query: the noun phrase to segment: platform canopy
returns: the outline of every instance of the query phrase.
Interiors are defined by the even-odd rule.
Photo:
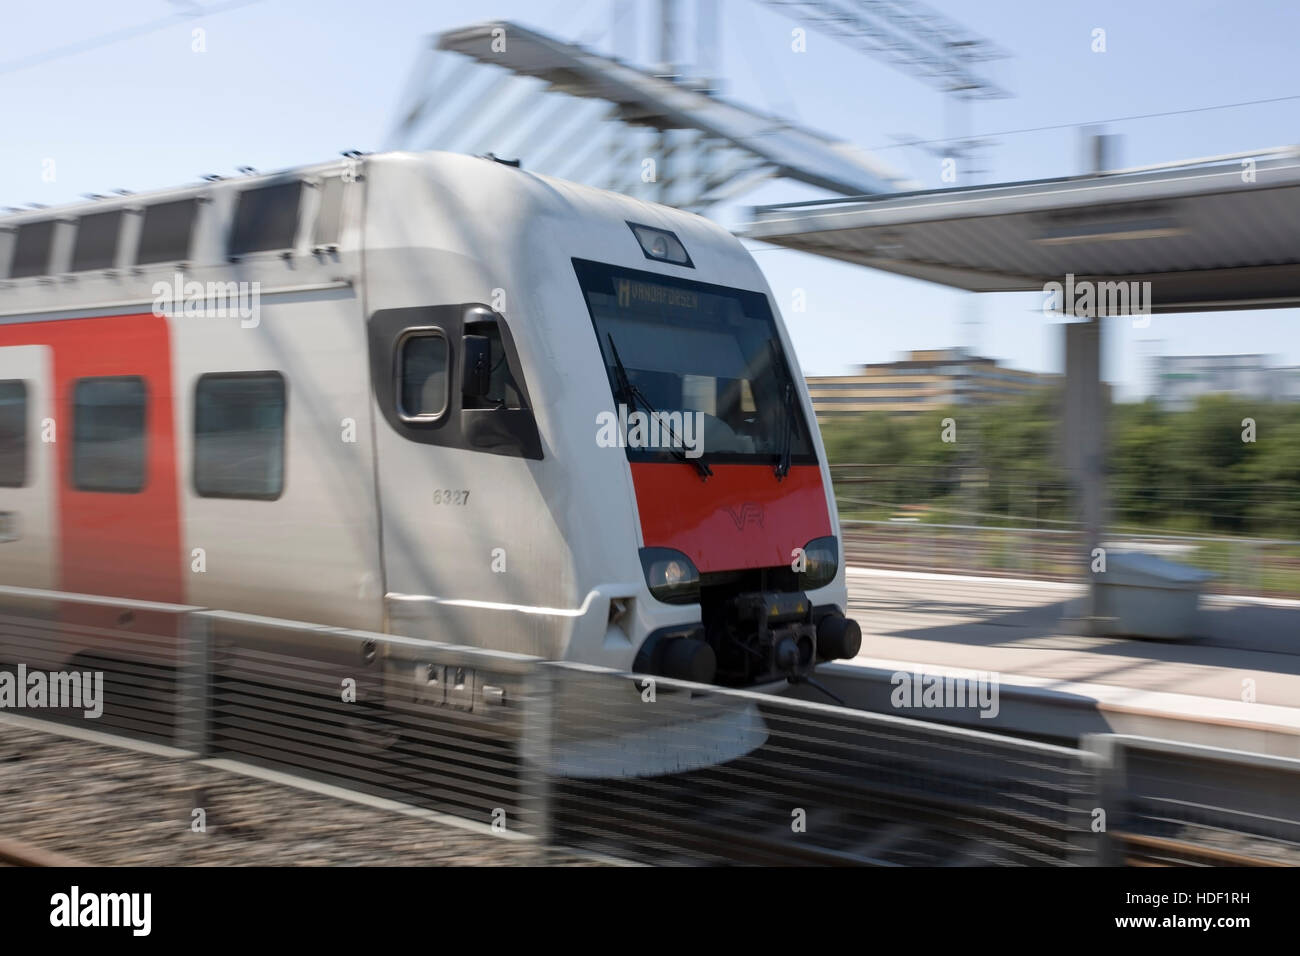
[[[1300,306],[1300,146],[1077,177],[758,207],[742,236],[975,292],[1042,291],[1048,282],[1098,280],[1150,281],[1151,311],[1159,313]]]

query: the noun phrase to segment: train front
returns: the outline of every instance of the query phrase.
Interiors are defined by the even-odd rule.
[[[651,605],[641,617],[645,630],[632,669],[636,672],[745,689],[808,679],[819,662],[856,656],[862,641],[859,626],[845,614],[847,596],[831,486],[803,381],[765,293],[683,276],[693,269],[690,251],[673,230],[628,223],[650,267],[643,269],[574,258],[573,263],[603,360],[613,404],[597,436],[601,445],[617,444],[627,455],[640,527],[640,563]]]

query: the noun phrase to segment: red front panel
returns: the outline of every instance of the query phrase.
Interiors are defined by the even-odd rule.
[[[710,465],[714,473],[704,482],[696,469],[686,463],[631,463],[645,547],[668,547],[687,554],[701,573],[762,567],[788,566],[793,559],[792,550],[803,547],[812,539],[832,534],[820,468],[816,465],[792,466],[784,481],[777,481],[772,465]]]
[[[52,349],[55,444],[60,587],[64,591],[177,603],[183,600],[181,549],[168,320],[151,314],[140,314],[0,326],[0,346],[45,345]],[[138,494],[78,491],[71,483],[73,439],[73,390],[77,378],[138,375],[146,383],[146,485]]]

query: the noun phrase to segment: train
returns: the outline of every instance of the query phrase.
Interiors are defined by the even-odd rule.
[[[250,173],[147,194],[118,194],[0,216],[0,585],[210,608],[499,650],[732,688],[762,688],[810,677],[821,662],[857,655],[862,632],[847,613],[844,560],[831,481],[813,409],[773,295],[754,259],[733,234],[701,216],[537,174],[491,156],[398,152],[344,157],[272,174]]]

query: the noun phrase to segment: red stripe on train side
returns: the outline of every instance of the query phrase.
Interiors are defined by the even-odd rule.
[[[794,548],[802,548],[812,539],[832,534],[820,467],[816,465],[793,466],[783,482],[776,479],[772,465],[710,464],[714,474],[705,482],[687,462],[647,463],[631,463],[632,472],[645,547],[669,547],[687,554],[701,572],[790,565]]]
[[[176,603],[183,602],[181,541],[168,320],[150,313],[0,326],[0,346],[46,345],[53,353],[52,392],[55,422],[60,588],[66,591]],[[146,481],[141,493],[79,492],[71,484],[75,381],[82,377],[137,376],[145,380],[147,391],[146,424]]]

